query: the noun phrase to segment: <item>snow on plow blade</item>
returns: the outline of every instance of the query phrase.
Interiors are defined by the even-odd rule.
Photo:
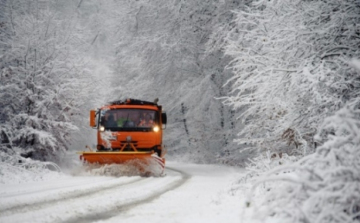
[[[158,157],[156,153],[152,152],[141,152],[137,151],[131,152],[96,152],[90,151],[92,152],[83,151],[85,152],[78,152],[80,155],[80,159],[86,163],[93,164],[98,164],[102,165],[111,164],[124,164],[128,166],[131,166],[136,169],[136,173],[143,175],[159,175],[163,174],[165,165],[165,159]]]

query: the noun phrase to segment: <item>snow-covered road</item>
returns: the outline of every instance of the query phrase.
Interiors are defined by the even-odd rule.
[[[241,170],[222,166],[175,163],[167,163],[166,176],[162,177],[137,177],[73,176],[62,176],[57,179],[21,184],[10,184],[0,185],[0,222],[146,222],[197,222],[239,222],[240,215],[239,198],[230,196],[228,192],[231,183],[241,174]]]

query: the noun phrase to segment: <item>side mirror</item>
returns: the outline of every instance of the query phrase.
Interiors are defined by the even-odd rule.
[[[165,124],[166,126],[167,122],[167,117],[166,113],[163,113],[161,114],[162,124]]]
[[[96,116],[96,111],[94,110],[90,110],[90,126],[92,127],[96,127],[96,120],[95,122]]]

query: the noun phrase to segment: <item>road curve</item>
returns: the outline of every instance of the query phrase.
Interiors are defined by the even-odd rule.
[[[69,219],[66,223],[83,223],[102,220],[105,220],[120,214],[137,206],[146,203],[150,202],[155,199],[159,197],[167,192],[175,189],[179,187],[185,183],[191,177],[189,174],[177,169],[168,167],[166,169],[176,173],[180,173],[181,177],[180,179],[172,182],[165,185],[164,186],[162,190],[155,193],[151,193],[142,199],[130,201],[121,205],[115,207],[111,210],[107,210],[106,212],[90,214],[87,215],[82,217],[78,217],[73,219]]]

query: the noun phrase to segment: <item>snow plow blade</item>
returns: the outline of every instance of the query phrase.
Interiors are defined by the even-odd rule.
[[[80,158],[83,162],[91,164],[98,164],[102,165],[111,164],[123,164],[135,167],[139,173],[146,174],[162,174],[164,171],[165,163],[165,159],[160,157],[154,152],[141,152],[137,151],[131,152],[104,152],[85,151],[77,153],[80,154]]]
[[[111,164],[115,163],[120,164],[125,163],[132,160],[140,160],[155,159],[159,161],[161,163],[165,163],[164,159],[157,157],[159,156],[153,155],[156,153],[150,152],[88,152],[84,151],[86,152],[79,152],[80,156],[81,159],[89,163],[107,164]]]

